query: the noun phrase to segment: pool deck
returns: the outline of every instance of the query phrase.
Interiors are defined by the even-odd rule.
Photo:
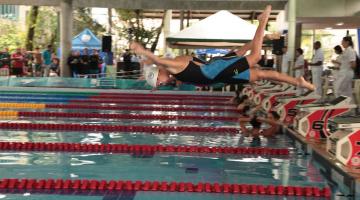
[[[358,198],[360,195],[360,168],[354,168],[348,167],[344,165],[337,160],[334,155],[331,154],[326,151],[326,141],[319,141],[311,140],[307,139],[300,135],[295,131],[289,128],[284,128],[286,133],[295,141],[295,146],[302,149],[305,152],[303,153],[312,155],[315,160],[318,161],[320,170],[325,177],[330,181],[336,184],[340,183],[346,187],[342,189],[348,192],[349,195],[353,195]]]

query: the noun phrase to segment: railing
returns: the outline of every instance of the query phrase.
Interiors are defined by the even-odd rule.
[[[104,88],[125,89],[152,90],[151,86],[147,85],[145,80],[141,80],[141,70],[136,70],[132,71],[111,73],[89,74],[77,74],[76,77],[71,78],[57,77],[17,77],[9,76],[9,72],[8,69],[0,69],[0,86],[7,87],[51,87],[74,88]],[[161,90],[173,90],[192,91],[196,89],[194,85],[183,84],[178,87],[168,86],[164,86],[159,89]]]

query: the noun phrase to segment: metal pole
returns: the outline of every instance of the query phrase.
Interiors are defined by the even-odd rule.
[[[60,65],[61,77],[67,77],[71,76],[69,66],[67,66],[67,59],[70,54],[72,47],[71,41],[72,37],[72,31],[73,13],[72,0],[61,0],[60,5],[60,11],[61,15],[60,22],[60,44],[61,52]]]
[[[290,63],[289,63],[290,65],[289,74],[291,74],[295,56],[295,51],[296,33],[296,0],[289,0],[288,3],[288,52]]]
[[[170,34],[170,29],[171,31],[170,27],[172,18],[172,10],[166,10],[166,13],[164,21],[164,46],[163,53],[165,54],[167,52],[168,48],[166,41],[166,39]]]

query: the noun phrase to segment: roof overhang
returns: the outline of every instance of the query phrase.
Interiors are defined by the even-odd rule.
[[[33,6],[31,5],[44,6],[60,6],[60,1],[71,1],[74,7],[97,7],[112,8],[135,9],[166,9],[189,10],[210,10],[208,9],[217,10],[249,10],[254,11],[263,9],[266,5],[271,4],[274,10],[283,10],[288,0],[0,0],[0,4],[19,5],[26,5]]]

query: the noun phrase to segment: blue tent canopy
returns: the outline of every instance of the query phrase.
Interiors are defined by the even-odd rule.
[[[86,28],[86,29],[73,38],[72,43],[72,49],[75,50],[81,50],[85,48],[92,49],[101,49],[101,42],[90,30]]]

